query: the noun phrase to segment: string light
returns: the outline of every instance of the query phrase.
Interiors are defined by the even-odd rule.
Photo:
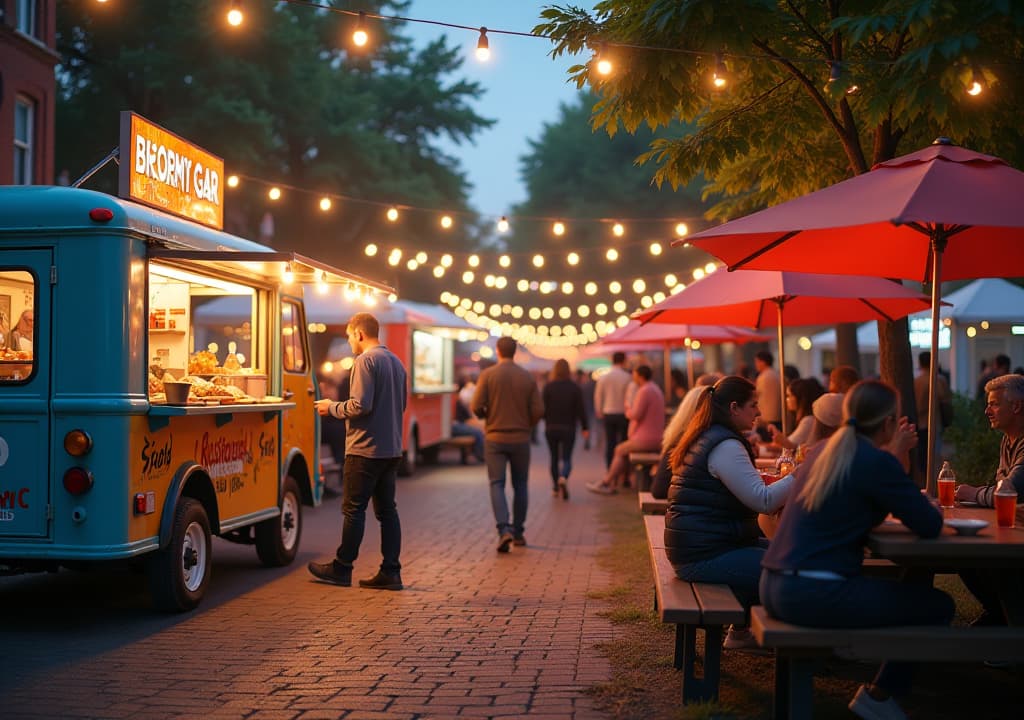
[[[445,268],[449,268],[453,263],[453,257],[449,254],[446,253],[441,256],[440,261],[441,266]]]
[[[319,206],[322,211],[326,212],[330,210],[332,206],[332,202],[330,198],[326,197],[322,197],[319,203]]]
[[[440,224],[442,228],[446,229],[450,229],[453,225],[453,218],[449,215],[443,215],[440,220]]]
[[[552,231],[555,236],[563,236],[566,229],[564,224],[560,221],[556,221],[552,226]]]
[[[376,256],[378,252],[378,248],[376,244],[370,242],[365,248],[364,252],[368,257],[372,257]]]
[[[356,27],[352,35],[352,40],[355,45],[360,48],[366,46],[369,40],[369,36],[365,28],[365,12],[359,10],[357,20]]]
[[[724,89],[728,85],[727,70],[723,57],[721,53],[716,53],[714,57],[715,68],[712,77],[712,84],[715,89],[720,90]]]
[[[580,261],[580,257],[578,253],[574,252],[570,252],[567,256],[566,260],[570,266],[574,266],[578,265]]]
[[[618,251],[614,248],[609,248],[606,252],[606,259],[610,262],[614,262],[618,260],[619,256]]]
[[[985,82],[984,77],[977,69],[973,69],[971,81],[966,90],[967,94],[973,97],[981,95],[985,88]]]
[[[677,238],[685,237],[688,233],[688,227],[686,223],[681,222],[676,224],[674,229]]]
[[[294,275],[293,268],[291,262],[287,262],[284,266],[282,273],[282,279],[285,284],[291,284],[294,280]]]
[[[510,227],[508,217],[503,216],[497,221],[497,231],[502,234],[507,233]]]
[[[509,268],[511,264],[511,258],[507,255],[502,254],[499,258],[499,265],[503,268]]]
[[[625,228],[622,223],[616,222],[612,228],[613,235],[617,237],[622,237],[625,233]]]
[[[231,188],[235,188],[239,186],[240,181],[237,175],[232,174],[227,177],[227,186]]]
[[[396,222],[399,217],[399,212],[396,207],[392,206],[386,212],[386,219],[391,222]]]
[[[490,59],[490,54],[489,42],[486,34],[487,32],[487,28],[482,26],[480,29],[480,34],[477,45],[476,52],[476,56],[479,61],[485,62]]]
[[[277,201],[281,198],[282,194],[281,190],[277,187],[271,187],[268,193],[268,198],[273,201]]]
[[[605,76],[610,75],[613,69],[613,66],[605,51],[605,43],[602,42],[598,44],[594,57],[598,74]]]
[[[661,255],[663,249],[661,244],[657,242],[652,242],[649,247],[649,251],[651,255],[656,256]]]
[[[467,262],[468,266],[475,268],[479,267],[480,263],[480,259],[478,255],[473,254],[468,257]]]
[[[244,22],[244,15],[241,9],[241,4],[240,0],[231,0],[230,7],[227,16],[227,21],[231,26],[238,27]],[[100,1],[105,2],[105,0]]]
[[[326,271],[321,271],[318,277],[317,288],[320,294],[326,294],[329,289]]]
[[[540,268],[544,266],[544,258],[541,254],[537,254],[532,257],[532,262],[535,267]]]

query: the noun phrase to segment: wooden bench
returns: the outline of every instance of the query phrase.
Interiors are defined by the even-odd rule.
[[[467,435],[456,436],[440,441],[439,446],[447,448],[457,448],[460,452],[461,464],[468,464],[468,459],[475,443],[475,438]]]
[[[654,498],[650,492],[638,492],[638,501],[640,510],[642,514],[658,514],[663,515],[667,509],[668,505],[667,499],[660,499]]]
[[[636,487],[638,491],[649,491],[651,482],[651,470],[657,466],[661,457],[659,452],[631,452],[629,455],[629,462],[633,469],[633,474]]]
[[[722,631],[724,625],[745,622],[745,610],[727,585],[686,582],[677,578],[665,552],[664,541],[665,519],[663,515],[644,515],[644,519],[655,585],[655,609],[662,622],[676,625],[674,668],[682,670],[682,700],[684,704],[697,701],[718,700]],[[703,655],[698,657],[697,644],[697,631],[703,632]],[[697,676],[698,659],[702,675]]]
[[[881,662],[887,660],[926,662],[1024,661],[1024,628],[994,627],[990,628],[915,626],[857,629],[813,628],[793,625],[770,617],[762,606],[751,607],[751,628],[759,644],[776,652],[773,718],[795,720],[811,718],[813,710],[813,669],[821,659],[833,656],[852,660]]]

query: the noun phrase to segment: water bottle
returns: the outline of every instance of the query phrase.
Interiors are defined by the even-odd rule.
[[[944,508],[954,508],[956,478],[955,473],[948,461],[944,461],[938,475],[937,482],[937,490],[939,505]]]

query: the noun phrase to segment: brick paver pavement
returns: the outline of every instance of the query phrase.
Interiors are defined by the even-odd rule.
[[[611,579],[595,563],[595,552],[609,540],[598,526],[597,510],[604,498],[587,493],[582,483],[603,471],[602,452],[578,449],[571,498],[567,503],[551,496],[546,447],[534,446],[526,547],[498,555],[484,467],[448,464],[420,469],[414,478],[399,480],[398,502],[403,526],[404,592],[389,592],[337,587],[312,581],[304,564],[332,554],[341,530],[338,498],[307,514],[302,550],[295,564],[283,570],[258,570],[253,549],[217,541],[212,591],[197,612],[180,616],[161,616],[149,610],[141,576],[73,573],[0,579],[0,603],[4,608],[0,642],[0,717],[205,718],[489,718],[493,717],[570,718],[602,717],[584,690],[611,675],[607,662],[594,650],[595,643],[615,637],[612,625],[597,615],[603,603],[588,598],[588,591],[607,587]],[[379,561],[379,531],[371,513],[355,578],[372,576]]]

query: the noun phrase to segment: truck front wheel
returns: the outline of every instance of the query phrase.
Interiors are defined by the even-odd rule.
[[[211,571],[211,533],[208,517],[201,503],[192,498],[182,497],[176,505],[170,540],[167,547],[155,552],[149,557],[147,568],[152,598],[155,606],[163,611],[178,612],[190,610],[198,605],[206,591]]]
[[[264,565],[271,567],[285,566],[292,562],[298,550],[302,531],[302,510],[300,494],[296,480],[289,476],[285,480],[282,490],[279,516],[263,521],[256,526],[256,549],[259,558]]]

